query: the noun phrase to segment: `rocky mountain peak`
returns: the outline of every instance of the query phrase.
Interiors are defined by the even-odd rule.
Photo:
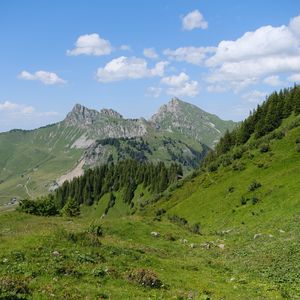
[[[124,117],[121,114],[116,111],[112,109],[101,109],[100,114],[105,115],[111,117],[122,119]]]
[[[72,112],[69,112],[65,120],[65,122],[69,125],[79,125],[77,124],[83,125],[92,124],[96,117],[98,116],[99,112],[98,112],[95,110],[89,109],[86,107],[79,104],[75,104],[75,105],[71,111]]]

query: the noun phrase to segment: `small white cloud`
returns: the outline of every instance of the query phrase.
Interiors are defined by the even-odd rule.
[[[20,106],[19,105],[8,101],[4,101],[6,102],[0,103],[0,111],[11,111],[16,109]]]
[[[149,68],[146,60],[141,58],[120,56],[122,57],[114,59],[109,62],[102,68],[98,68],[96,75],[96,79],[100,82],[110,82],[123,80],[130,79],[137,79],[149,77],[159,76],[163,76],[165,68],[169,63],[165,61],[161,61],[155,64],[154,68]]]
[[[162,78],[161,81],[162,84],[169,86],[166,90],[167,94],[179,97],[180,96],[185,96],[192,97],[196,96],[199,92],[198,82],[190,80],[189,76],[186,73],[182,72],[179,75],[175,75]]]
[[[248,101],[248,102],[257,103],[261,102],[266,99],[267,93],[265,92],[263,92],[256,90],[249,92],[242,95],[242,98]]]
[[[206,59],[208,54],[213,53],[215,52],[217,48],[213,47],[181,47],[174,50],[169,49],[165,49],[163,53],[164,55],[168,56],[169,59],[173,59],[177,61],[185,61],[185,62],[197,65],[201,65],[205,59]]]
[[[46,85],[64,84],[67,82],[66,81],[59,77],[56,73],[44,71],[38,71],[34,73],[28,73],[30,72],[23,70],[18,76],[18,78],[25,80],[35,80],[40,81]]]
[[[40,116],[38,117],[47,116],[54,116],[58,115],[58,113],[53,111],[47,112],[37,112],[35,108],[32,106],[25,105],[23,104],[19,104],[8,101],[3,101],[5,102],[0,103],[0,112],[6,113],[10,115],[15,117],[20,116]]]
[[[83,55],[81,54],[88,55],[92,55],[99,56],[106,55],[110,54],[113,50],[113,48],[108,40],[102,39],[98,34],[94,33],[92,34],[88,34],[80,36],[77,40],[75,44],[75,48],[72,50],[67,50],[67,55],[74,56]]]
[[[154,87],[152,86],[148,88],[147,91],[147,96],[154,97],[152,98],[157,98],[161,95],[162,89],[163,88],[158,87]]]
[[[298,74],[294,74],[288,77],[287,79],[288,81],[293,83],[300,82],[300,73],[296,73]]]
[[[189,31],[198,28],[202,29],[206,29],[208,28],[208,24],[205,20],[203,16],[200,12],[199,10],[194,10],[183,17],[182,22],[182,27],[183,29]]]
[[[279,86],[285,84],[280,80],[279,76],[275,75],[267,77],[262,81],[265,83],[271,86]]]
[[[125,51],[132,51],[131,47],[128,45],[125,44],[120,46],[120,50]]]
[[[156,52],[154,48],[145,48],[143,51],[144,56],[147,58],[153,59],[157,59],[158,58],[158,54]]]
[[[206,90],[209,92],[214,93],[222,93],[228,90],[228,87],[227,87],[223,85],[211,85],[207,86]]]

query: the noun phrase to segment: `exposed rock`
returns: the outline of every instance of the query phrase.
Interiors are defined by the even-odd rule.
[[[99,114],[99,112],[95,110],[89,109],[79,104],[76,104],[73,108],[71,112],[69,113],[65,119],[65,124],[70,125],[84,126],[92,124],[95,120],[95,119]]]
[[[223,250],[225,249],[225,244],[219,244],[218,247],[219,248]]]
[[[259,238],[263,236],[263,234],[259,233],[257,234],[255,234],[253,238],[255,239]]]
[[[151,231],[151,236],[156,237],[160,237],[160,233],[158,232],[153,231],[152,233]]]
[[[124,117],[119,113],[117,112],[112,109],[101,109],[100,114],[103,115],[111,117],[118,118],[122,119]]]

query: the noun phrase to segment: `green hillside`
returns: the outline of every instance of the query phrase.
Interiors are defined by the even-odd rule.
[[[76,299],[80,298],[95,299],[294,299],[300,299],[299,227],[300,197],[299,181],[300,163],[300,115],[292,104],[287,118],[280,114],[274,118],[274,127],[265,127],[264,135],[256,135],[260,127],[252,126],[245,143],[238,142],[254,118],[261,120],[277,111],[271,100],[262,105],[257,111],[269,111],[258,116],[256,111],[230,135],[226,134],[214,152],[208,156],[200,169],[182,180],[176,181],[159,196],[143,183],[136,187],[130,206],[125,203],[124,186],[113,192],[114,198],[108,212],[104,214],[112,199],[111,192],[104,193],[92,206],[82,205],[80,217],[40,217],[15,211],[0,214],[0,293],[3,299]],[[113,188],[120,179],[117,175],[121,172],[107,172],[115,177],[111,184]],[[61,192],[72,194],[72,183]],[[135,176],[143,174],[137,167]],[[290,90],[286,95],[293,95],[295,90]],[[120,177],[132,180],[132,176]],[[293,97],[294,104],[300,99]]]
[[[0,205],[5,203],[14,198],[20,199],[26,197],[33,198],[45,194],[62,183],[82,174],[85,169],[92,168],[99,165],[126,159],[134,159],[153,162],[163,161],[167,164],[174,162],[182,164],[184,171],[188,172],[198,167],[212,145],[209,141],[218,141],[226,129],[232,129],[235,123],[224,121],[201,110],[195,106],[179,100],[173,100],[163,107],[172,108],[172,112],[168,112],[168,117],[172,117],[178,126],[186,129],[181,132],[174,128],[165,128],[164,115],[156,114],[156,122],[141,119],[126,119],[111,109],[93,110],[77,104],[62,122],[55,124],[29,131],[21,130],[14,130],[0,134]],[[190,126],[190,122],[198,125],[192,130],[187,130]],[[159,115],[161,119],[161,126],[158,120]],[[199,114],[201,117],[198,121]]]

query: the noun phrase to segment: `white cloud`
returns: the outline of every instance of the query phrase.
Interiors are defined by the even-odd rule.
[[[279,85],[279,79],[278,75],[291,72],[295,73],[300,71],[300,36],[297,31],[299,27],[300,21],[299,17],[291,19],[289,27],[284,25],[279,27],[264,26],[253,32],[247,32],[240,38],[234,41],[223,41],[219,43],[215,54],[206,60],[206,64],[210,69],[210,73],[207,77],[207,81],[212,85],[221,84],[225,84],[235,90],[239,90],[252,84],[260,83],[264,78],[268,84]]]
[[[198,28],[202,29],[206,29],[208,28],[208,24],[205,20],[203,16],[199,11],[200,10],[194,10],[183,17],[182,22],[182,28],[189,31]]]
[[[280,79],[278,75],[274,75],[272,76],[267,77],[262,81],[265,83],[271,86],[279,86],[284,84]]]
[[[248,102],[257,103],[261,102],[265,100],[267,94],[266,92],[262,92],[257,90],[253,90],[253,91],[246,93],[242,95],[242,98],[248,101]]]
[[[288,77],[287,80],[290,82],[295,83],[296,82],[300,82],[300,73],[296,74],[294,74]]]
[[[161,83],[168,86],[169,86],[166,91],[168,95],[179,96],[185,96],[192,97],[196,96],[199,92],[198,83],[197,81],[192,81],[186,73],[182,72],[178,75],[175,75],[161,78]]]
[[[154,98],[158,98],[161,94],[162,92],[162,88],[158,87],[156,87],[152,86],[148,88],[147,91],[147,95]]]
[[[120,46],[120,50],[125,51],[132,51],[131,47],[128,45],[125,44]]]
[[[179,61],[185,61],[185,62],[197,65],[201,65],[206,58],[209,53],[213,53],[217,50],[216,49],[215,47],[181,47],[174,50],[169,49],[165,49],[163,53],[170,59],[173,59]]]
[[[19,104],[8,101],[3,101],[5,102],[0,103],[0,112],[7,113],[11,116],[17,117],[18,116],[40,116],[38,117],[47,116],[54,116],[58,115],[58,113],[53,111],[47,112],[37,112],[35,108],[32,106],[28,106],[23,104]]]
[[[165,68],[169,63],[165,61],[161,61],[155,64],[154,68],[148,68],[148,64],[146,60],[141,58],[120,56],[120,57],[112,60],[108,63],[102,68],[98,68],[96,75],[97,80],[100,82],[110,82],[123,80],[128,79],[137,79],[149,77],[159,76],[163,76]]]
[[[66,81],[59,77],[56,73],[44,71],[38,71],[34,73],[29,73],[29,72],[24,70],[24,71],[21,72],[18,77],[21,79],[26,80],[35,80],[40,81],[46,85],[64,84],[67,82]]]
[[[226,86],[222,85],[208,85],[206,89],[208,92],[217,93],[222,93],[228,90],[228,88]]]
[[[145,48],[143,51],[144,56],[147,58],[153,59],[157,59],[158,58],[158,54],[156,52],[154,48]]]
[[[289,26],[293,33],[296,35],[300,36],[300,16],[299,16],[292,18],[290,21]]]
[[[81,54],[88,55],[92,55],[99,56],[106,55],[110,54],[113,50],[113,49],[109,41],[101,38],[98,34],[94,33],[92,34],[88,34],[80,36],[77,40],[75,44],[75,48],[72,50],[67,50],[67,55],[74,56],[83,55]]]

